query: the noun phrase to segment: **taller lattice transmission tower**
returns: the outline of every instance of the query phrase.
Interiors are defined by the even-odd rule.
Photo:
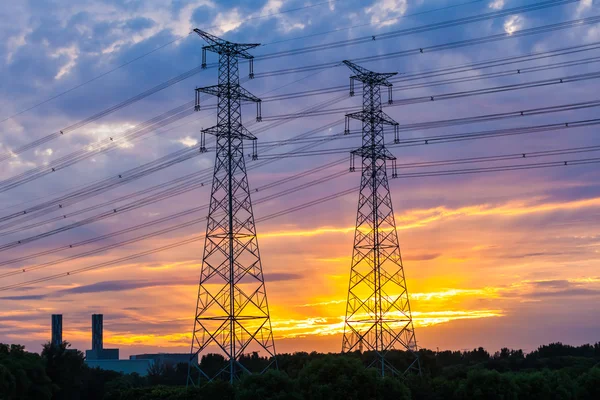
[[[219,53],[218,76],[218,85],[196,89],[196,110],[200,110],[200,92],[218,96],[218,110],[217,125],[202,131],[201,148],[205,145],[204,136],[207,132],[216,136],[216,156],[203,259],[201,271],[191,350],[191,360],[207,352],[221,354],[225,361],[222,365],[203,368],[195,361],[191,361],[188,374],[188,384],[196,385],[202,380],[210,380],[216,377],[225,378],[232,382],[243,373],[262,372],[275,362],[275,349],[252,207],[243,150],[243,140],[257,140],[242,124],[241,111],[241,101],[257,102],[257,120],[260,120],[260,100],[239,85],[238,58],[249,59],[251,78],[253,56],[246,51],[259,44],[238,44],[229,42],[200,30],[193,30],[210,44],[202,48],[203,66],[206,66],[206,51]],[[255,351],[271,360],[257,372],[244,363],[244,355]]]
[[[396,175],[395,157],[385,148],[384,125],[393,125],[396,136],[398,124],[382,111],[380,86],[388,87],[389,102],[392,102],[392,84],[387,80],[397,73],[375,73],[348,61],[343,62],[355,73],[350,79],[350,95],[354,96],[354,81],[363,82],[363,110],[346,115],[346,133],[349,133],[349,120],[354,119],[362,121],[362,146],[351,152],[350,170],[355,171],[354,156],[362,159],[360,191],[348,295],[342,351],[347,352],[362,350],[375,353],[375,357],[370,366],[377,367],[382,375],[404,373],[414,369],[420,373],[420,366],[408,295],[396,228],[386,166],[391,161],[392,177]],[[405,371],[399,371],[385,357],[391,349],[405,350],[411,357]]]

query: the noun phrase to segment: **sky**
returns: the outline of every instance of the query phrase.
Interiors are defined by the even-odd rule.
[[[194,88],[216,84],[217,69],[206,69],[126,107],[73,129],[68,127],[200,65],[203,40],[189,31],[197,27],[231,41],[263,44],[254,49],[256,79],[248,80],[246,64],[239,66],[243,86],[258,97],[346,85],[351,71],[339,63],[326,69],[260,77],[260,73],[364,57],[363,66],[379,72],[413,73],[600,42],[600,24],[589,24],[523,37],[516,31],[598,15],[598,5],[591,0],[576,1],[538,10],[381,40],[377,35],[536,3],[516,0],[445,1],[437,0],[314,1],[278,0],[256,1],[170,0],[38,1],[7,2],[0,13],[0,126],[1,155],[64,128],[66,133],[0,162],[0,187],[21,174],[48,169],[52,162],[79,150],[84,155],[98,142],[104,143],[165,112],[193,100]],[[598,164],[524,170],[393,179],[390,184],[418,346],[432,349],[519,348],[530,351],[543,344],[559,341],[575,345],[599,341],[600,324],[600,179]],[[146,352],[189,352],[204,242],[200,241],[116,263],[112,261],[204,234],[206,210],[73,248],[69,245],[153,221],[209,203],[210,177],[204,185],[179,195],[33,241],[24,240],[127,204],[129,200],[114,200],[134,193],[213,166],[214,145],[208,152],[89,198],[11,225],[0,218],[0,343],[20,343],[35,352],[50,338],[50,314],[63,313],[64,338],[82,351],[91,346],[91,314],[104,313],[105,347],[120,347],[122,356]],[[263,156],[298,151],[298,143],[273,148],[259,147],[259,160],[246,163],[253,200],[262,262],[277,352],[340,351],[358,192],[293,213],[260,221],[270,214],[359,185],[358,171],[269,201],[262,198],[349,168],[345,163],[271,188],[267,184],[343,158],[348,154],[288,157],[256,167]],[[123,140],[108,153],[87,155],[78,162],[0,193],[0,216],[17,213],[76,189],[198,144],[201,129],[216,124],[215,112],[209,107],[134,140]],[[397,158],[401,173],[422,172],[597,158],[597,151],[527,159],[419,168],[403,164],[598,146],[595,126],[483,139],[390,148]],[[516,111],[597,100],[598,81],[593,78],[564,83],[385,108],[400,125]],[[598,72],[597,49],[576,53],[397,83],[394,101],[588,74]],[[598,109],[590,108],[428,129],[402,129],[404,139],[595,119]],[[316,129],[317,138],[343,132],[343,113],[294,119],[264,131],[270,122],[254,123],[254,105],[243,106],[243,121],[262,143],[285,139]],[[339,92],[262,103],[263,118],[296,112],[332,100],[321,109],[360,107],[360,98]],[[357,45],[261,60],[260,55],[368,36],[377,38]],[[430,46],[504,33],[510,34],[503,40],[433,51]],[[193,219],[200,221],[183,228],[114,248],[102,248]],[[359,147],[359,135],[324,144],[318,149]],[[511,73],[421,87],[410,85],[507,71]],[[373,61],[372,56],[419,48],[425,52]],[[72,275],[67,272],[104,263],[108,265]],[[551,64],[584,59],[590,62],[556,67]],[[518,74],[514,70],[545,66],[549,68]],[[61,260],[101,248],[90,256]],[[208,63],[217,62],[217,55],[208,53]],[[59,273],[60,278],[34,282]],[[36,255],[60,247],[60,252]]]

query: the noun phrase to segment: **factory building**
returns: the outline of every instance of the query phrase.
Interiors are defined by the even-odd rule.
[[[94,314],[92,317],[92,349],[86,351],[86,356],[85,363],[91,368],[98,368],[106,370],[110,370],[127,374],[132,373],[136,373],[142,376],[146,376],[150,367],[155,363],[159,363],[166,366],[174,366],[180,363],[188,363],[190,355],[186,353],[167,353],[131,355],[129,359],[119,359],[119,349],[105,349],[103,346],[103,314]],[[53,333],[54,331],[54,318],[53,320]],[[195,360],[197,363],[197,356]]]
[[[186,353],[157,353],[155,354],[149,354],[131,355],[129,360],[137,360],[144,359],[151,360],[155,363],[157,362],[164,366],[169,367],[175,367],[181,363],[187,364],[190,360],[190,354]],[[191,363],[198,363],[198,355],[196,354],[193,359]]]
[[[62,314],[52,314],[51,319],[52,328],[51,331],[51,345],[57,347],[61,345],[63,341],[62,338]]]
[[[119,349],[103,349],[103,314],[92,314],[92,350],[86,350],[86,360],[119,360]]]

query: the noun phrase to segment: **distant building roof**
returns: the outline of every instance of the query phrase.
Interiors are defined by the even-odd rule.
[[[148,374],[148,370],[153,363],[153,360],[147,359],[131,359],[127,360],[85,360],[85,363],[91,368],[97,368],[114,371],[126,374],[135,373],[139,374],[141,376],[145,376]]]

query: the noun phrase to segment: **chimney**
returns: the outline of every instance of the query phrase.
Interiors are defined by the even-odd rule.
[[[51,345],[58,347],[62,344],[62,314],[52,314],[51,318],[52,326],[52,330]]]
[[[103,314],[92,314],[92,350],[103,350]]]

